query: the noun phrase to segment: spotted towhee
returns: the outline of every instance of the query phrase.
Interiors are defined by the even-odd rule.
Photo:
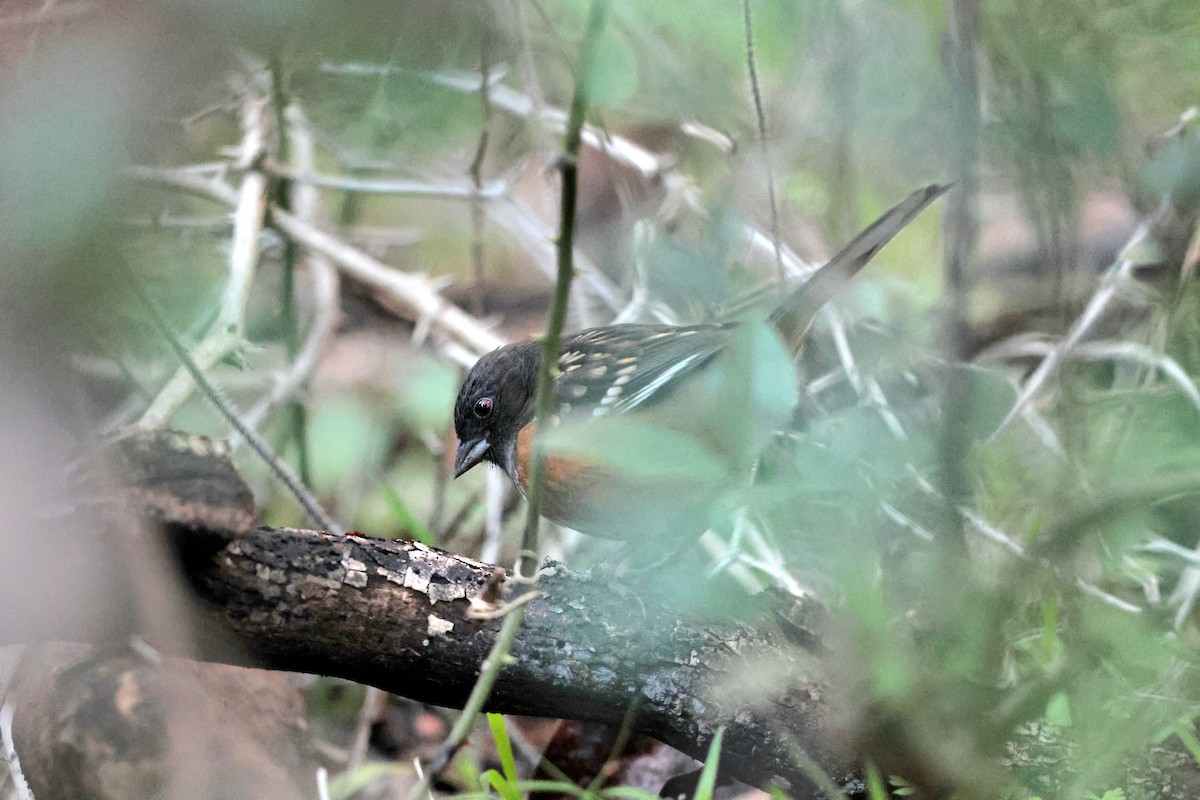
[[[554,384],[555,415],[547,432],[547,455],[542,513],[551,520],[589,534],[621,539],[699,536],[709,525],[711,512],[728,480],[746,475],[747,455],[766,443],[762,438],[784,424],[794,402],[796,389],[791,357],[776,336],[766,343],[753,332],[766,327],[730,322],[681,326],[634,324],[596,327],[563,337]],[[536,380],[541,357],[541,342],[526,341],[507,345],[483,356],[467,374],[456,399],[454,419],[459,442],[454,469],[456,478],[485,460],[502,468],[524,495],[530,470]],[[915,192],[872,224],[778,306],[768,319],[795,346],[820,307],[896,234],[948,187],[934,185]],[[764,384],[753,376],[774,372]],[[766,384],[767,399],[753,397]],[[736,395],[742,404],[723,402]]]

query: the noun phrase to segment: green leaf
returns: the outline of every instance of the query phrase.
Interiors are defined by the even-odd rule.
[[[721,726],[717,731],[710,745],[703,770],[698,782],[694,800],[712,800],[718,770],[720,753],[725,727]]]
[[[642,790],[634,787],[622,786],[606,788],[599,793],[601,797],[608,798],[619,798],[622,800],[661,800],[659,795]]]
[[[610,29],[598,42],[588,80],[588,99],[591,104],[613,109],[621,107],[631,98],[638,85],[638,71],[636,58],[627,41],[615,39]]]
[[[363,765],[353,772],[343,772],[333,777],[329,783],[330,795],[337,800],[342,800],[353,796],[377,779],[386,776],[411,774],[412,770],[412,765],[408,763],[396,762],[372,762]]]
[[[1198,740],[1190,725],[1181,722],[1176,724],[1173,730],[1174,733],[1184,745],[1195,760],[1200,764],[1200,740]]]
[[[747,319],[738,327],[728,348],[700,377],[713,398],[713,404],[699,413],[709,415],[709,427],[717,433],[725,452],[736,458],[742,468],[747,468],[761,453],[775,432],[785,426],[797,402],[797,381],[792,359],[774,329],[761,320]]]
[[[964,421],[963,430],[969,441],[986,441],[1005,418],[1016,400],[1016,390],[1001,372],[972,365],[961,365],[953,368],[959,370],[960,387],[964,394],[962,408],[966,417]]]
[[[414,515],[398,492],[390,485],[386,483],[381,483],[380,488],[392,512],[399,520],[403,528],[417,541],[423,544],[432,546],[436,544],[436,535]]]
[[[492,733],[505,777],[515,787],[518,779],[511,741],[506,729],[503,716],[495,713],[487,713],[487,720]]]
[[[867,765],[867,789],[870,800],[888,800],[888,793],[885,784],[879,771],[872,762]]]
[[[384,444],[383,431],[371,418],[369,411],[359,404],[347,401],[335,401],[316,405],[311,409],[310,440],[313,481],[319,487],[326,487],[343,480],[352,479],[375,466]]]
[[[595,464],[613,468],[631,477],[706,482],[719,482],[727,474],[720,461],[694,440],[681,434],[623,416],[614,416],[566,423],[547,433],[544,439],[548,453],[569,454]]]
[[[1104,156],[1115,152],[1120,142],[1120,131],[1121,121],[1119,109],[1103,80],[1104,73],[1098,64],[1085,62],[1077,65],[1066,75],[1060,76],[1061,83],[1060,92],[1064,106],[1055,117],[1057,128],[1064,137],[1082,149]]]
[[[484,789],[490,786],[505,800],[521,800],[521,792],[518,786],[507,779],[494,769],[490,769],[481,774],[481,781]]]
[[[1065,692],[1058,692],[1051,697],[1047,703],[1044,715],[1047,722],[1058,727],[1071,727],[1072,721],[1069,698]]]
[[[428,430],[443,431],[451,419],[459,378],[456,371],[430,357],[421,357],[405,369],[403,379],[396,384],[396,410],[413,429],[420,431]]]

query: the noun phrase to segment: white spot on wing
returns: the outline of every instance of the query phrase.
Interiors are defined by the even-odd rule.
[[[628,397],[624,405],[626,409],[634,408],[649,399],[661,388],[668,383],[679,373],[686,370],[697,361],[710,355],[706,352],[701,352],[682,359],[665,370],[652,381]]]

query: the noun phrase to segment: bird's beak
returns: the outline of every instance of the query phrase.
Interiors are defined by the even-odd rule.
[[[461,442],[457,450],[454,468],[454,477],[456,478],[462,475],[482,461],[490,446],[490,442],[485,438]]]

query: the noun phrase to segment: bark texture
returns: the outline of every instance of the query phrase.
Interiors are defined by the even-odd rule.
[[[727,726],[722,764],[729,775],[761,787],[775,783],[803,796],[810,782],[796,764],[796,747],[802,748],[832,776],[845,773],[828,729],[825,681],[814,647],[817,633],[804,627],[817,610],[776,595],[739,615],[717,619],[690,614],[656,597],[576,575],[558,565],[543,574],[508,662],[501,670],[488,706],[492,711],[620,723],[631,703],[638,702],[635,728],[701,759],[719,725]],[[429,703],[455,707],[463,704],[495,639],[500,621],[474,619],[469,609],[489,605],[480,598],[496,591],[500,569],[416,544],[289,529],[256,528],[218,537],[173,523],[167,529],[183,556],[184,571],[220,628],[232,632],[254,662],[273,668],[336,675]]]

